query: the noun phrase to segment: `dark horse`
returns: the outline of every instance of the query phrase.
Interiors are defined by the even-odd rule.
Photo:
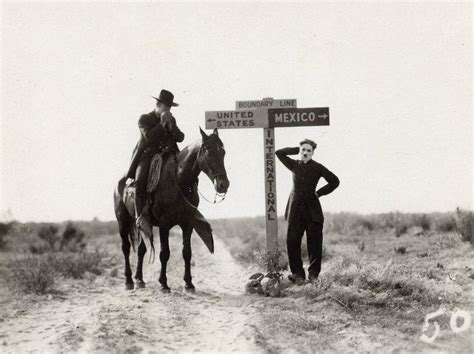
[[[159,280],[163,290],[170,290],[167,283],[166,268],[170,255],[169,242],[169,230],[177,224],[182,229],[183,239],[183,246],[182,253],[185,265],[184,280],[186,289],[194,289],[191,273],[191,236],[193,229],[198,233],[212,253],[213,249],[212,229],[209,224],[197,209],[199,198],[197,187],[199,174],[203,171],[213,183],[216,193],[222,194],[227,192],[229,184],[224,164],[225,149],[216,129],[209,136],[200,128],[202,140],[191,144],[180,151],[176,158],[172,156],[164,160],[161,172],[160,181],[153,196],[153,202],[150,210],[152,224],[159,227],[161,249],[160,253],[161,269]],[[134,285],[129,259],[130,249],[133,244],[133,237],[137,234],[135,225],[133,200],[126,205],[123,200],[126,179],[124,176],[119,182],[114,194],[115,215],[118,221],[125,263],[126,289],[133,289]],[[139,236],[138,259],[135,277],[137,283],[135,287],[140,288],[145,286],[142,273],[143,260],[147,249],[145,241],[153,248],[153,234],[148,238]]]

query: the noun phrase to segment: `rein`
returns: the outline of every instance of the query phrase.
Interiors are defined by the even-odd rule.
[[[213,174],[210,170],[206,155],[204,154],[202,159],[200,159],[201,154],[202,150],[206,143],[203,143],[200,148],[197,158],[198,165],[201,171],[209,173],[212,180],[219,176],[225,176],[226,174],[225,172]],[[211,204],[218,204],[225,200],[226,193],[221,193],[215,192],[214,199],[212,202],[204,196],[201,192],[198,187],[196,187],[199,194],[204,200]],[[182,191],[178,184],[178,189],[181,195],[188,205],[195,209],[198,209],[198,206],[191,203],[186,197]],[[205,162],[206,170],[200,166],[200,161]],[[198,183],[197,180],[192,187],[197,186]],[[217,203],[217,197],[221,198]],[[191,187],[190,190],[191,192]]]

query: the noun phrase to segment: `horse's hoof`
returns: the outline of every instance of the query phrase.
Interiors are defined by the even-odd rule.
[[[169,286],[168,288],[167,280],[163,279],[160,277],[158,280],[161,285],[161,289],[164,290],[170,290]]]
[[[141,289],[146,287],[146,283],[142,280],[140,281],[138,281],[135,285],[135,289]]]
[[[191,283],[186,283],[184,288],[185,288],[186,291],[194,292],[195,290],[195,286]]]
[[[171,291],[170,287],[169,287],[166,285],[162,285],[161,287],[161,291],[167,293],[169,293]]]
[[[126,283],[125,285],[125,289],[128,290],[133,290],[134,288],[134,284],[133,282],[131,283]]]

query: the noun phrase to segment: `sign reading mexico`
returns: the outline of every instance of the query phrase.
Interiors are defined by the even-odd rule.
[[[272,109],[268,109],[269,127],[283,127],[306,126],[318,126],[329,125],[329,108],[327,107],[318,108],[316,107],[311,108],[294,108]]]

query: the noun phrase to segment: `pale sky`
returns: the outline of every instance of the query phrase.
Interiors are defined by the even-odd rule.
[[[137,121],[140,115],[153,109],[154,101],[150,96],[165,88],[173,92],[180,105],[172,111],[186,136],[181,148],[200,137],[199,126],[204,127],[204,111],[234,109],[236,100],[260,99],[264,97],[297,98],[299,107],[330,107],[331,126],[276,129],[276,147],[296,146],[303,137],[311,138],[319,144],[314,158],[339,176],[342,185],[331,194],[320,199],[324,210],[368,213],[393,211],[422,212],[454,210],[456,206],[472,208],[472,3],[421,3],[285,4],[281,3],[239,4],[105,3],[47,4],[5,3],[2,10],[1,211],[10,210],[17,220],[54,221],[69,219],[114,219],[112,193],[117,180],[127,168],[133,148],[139,136]],[[227,153],[225,162],[231,184],[226,200],[217,206],[202,201],[202,213],[209,218],[264,215],[263,136],[262,129],[220,130]],[[277,161],[278,214],[282,216],[291,185],[291,173]],[[209,199],[213,198],[211,182],[203,175],[200,183],[202,191]]]

